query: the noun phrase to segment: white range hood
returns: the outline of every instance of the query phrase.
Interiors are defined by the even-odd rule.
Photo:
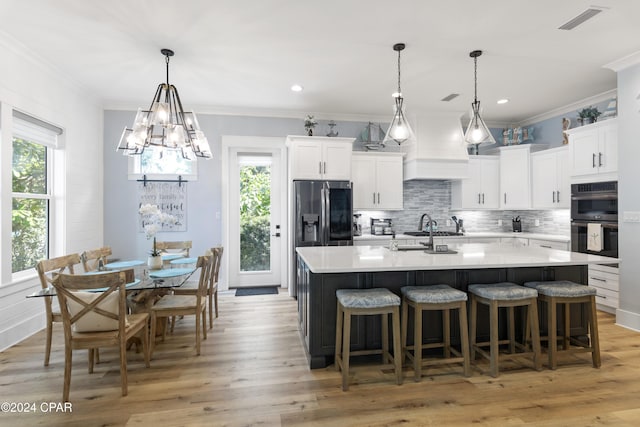
[[[462,114],[456,113],[436,113],[432,114],[419,115],[412,121],[416,142],[402,148],[405,153],[404,170],[404,180],[433,179],[437,180],[462,179],[467,178],[469,158],[460,120]]]

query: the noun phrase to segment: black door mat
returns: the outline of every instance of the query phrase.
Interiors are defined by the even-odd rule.
[[[237,288],[236,291],[235,296],[246,296],[261,295],[278,294],[278,288],[275,286],[271,286],[269,287],[257,287],[241,288]]]

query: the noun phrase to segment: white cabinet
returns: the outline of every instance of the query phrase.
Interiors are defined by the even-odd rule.
[[[573,182],[587,182],[617,180],[618,166],[618,133],[617,118],[604,121],[581,127],[568,130],[569,137],[571,176]]]
[[[570,208],[570,188],[568,164],[569,156],[568,147],[560,147],[531,154],[532,182],[532,207],[536,209]]]
[[[351,180],[351,162],[352,144],[355,139],[351,138],[312,137],[304,136],[287,136],[287,144],[290,149],[290,179],[294,180],[298,179],[347,180]]]
[[[510,146],[500,148],[500,208],[509,210],[518,209],[528,209],[531,207],[530,186],[530,144]]]
[[[619,307],[619,275],[618,268],[604,265],[589,265],[588,270],[588,285],[596,289],[596,301],[598,309],[612,313]]]
[[[468,168],[468,178],[452,182],[451,193],[451,203],[453,209],[498,209],[500,205],[499,200],[499,180],[500,160],[498,156],[474,156],[469,159]]]
[[[353,209],[399,210],[403,208],[403,153],[378,153],[354,152],[351,160],[352,164],[353,200]]]

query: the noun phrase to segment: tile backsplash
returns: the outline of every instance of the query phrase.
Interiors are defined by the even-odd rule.
[[[403,190],[404,194],[404,209],[400,211],[357,211],[362,215],[360,219],[363,229],[363,234],[370,234],[370,218],[392,218],[396,233],[418,230],[420,217],[424,213],[428,213],[438,224],[438,230],[455,231],[455,224],[447,225],[447,219],[454,215],[464,220],[465,230],[469,232],[507,232],[512,231],[512,218],[520,216],[523,232],[529,232],[570,236],[570,209],[548,210],[503,211],[457,210],[451,210],[451,185],[450,181],[430,180],[413,180],[404,182]],[[497,222],[502,220],[502,226]],[[535,225],[537,220],[539,225]]]

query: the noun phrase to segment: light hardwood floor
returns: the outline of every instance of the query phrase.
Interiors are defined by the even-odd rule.
[[[94,374],[87,374],[86,351],[75,352],[70,397],[73,413],[42,413],[41,402],[60,402],[64,367],[62,329],[55,328],[50,366],[43,367],[44,333],[40,333],[0,354],[0,394],[5,402],[36,403],[36,413],[0,413],[0,426],[64,425],[69,426],[251,426],[304,426],[479,425],[581,426],[596,425],[637,426],[640,419],[640,334],[615,326],[613,316],[601,313],[599,317],[603,368],[593,369],[587,354],[560,358],[561,366],[555,371],[545,370],[537,372],[524,365],[502,366],[500,378],[494,379],[474,368],[471,378],[463,378],[459,365],[428,372],[420,383],[414,382],[412,369],[405,368],[404,385],[395,385],[392,373],[372,369],[356,371],[348,392],[341,392],[341,376],[332,367],[309,371],[297,328],[296,302],[284,293],[278,295],[234,297],[232,293],[220,293],[220,314],[202,347],[201,356],[195,356],[192,317],[177,322],[175,333],[157,346],[150,368],[145,368],[142,355],[129,350],[129,396],[120,396],[119,365],[117,351],[110,349],[101,350]]]

